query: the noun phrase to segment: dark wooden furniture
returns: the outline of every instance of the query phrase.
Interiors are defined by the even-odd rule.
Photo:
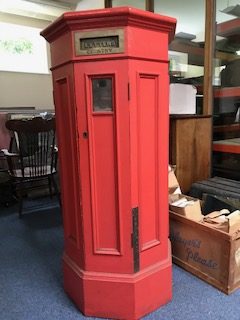
[[[240,187],[240,182],[234,180],[221,177],[215,177],[205,180],[199,181],[193,184],[190,191],[190,195],[200,199],[204,199],[203,210],[206,205],[206,201],[208,196],[213,196],[218,197],[218,200],[225,200],[226,204],[222,204],[222,208],[218,208],[214,207],[212,211],[220,210],[224,208],[230,209],[226,206],[227,204],[234,206],[235,208],[233,211],[240,208],[240,195],[239,191]],[[213,205],[218,205],[216,200]],[[206,213],[212,212],[210,211]]]
[[[212,163],[213,169],[213,174],[219,176],[236,180],[240,180],[239,166],[240,166],[240,121],[239,117],[240,105],[240,87],[220,87],[214,89],[214,105],[213,128],[213,159]]]
[[[189,115],[171,115],[170,120],[170,153],[169,151],[170,164],[176,165],[176,176],[183,193],[187,193],[190,189],[192,183],[209,178],[210,174],[211,144],[211,135],[212,121],[211,116]]]
[[[5,125],[6,121],[10,119],[10,115],[8,113],[0,111],[0,150],[4,148],[8,148],[10,143],[11,137],[10,132],[6,129]],[[1,166],[1,161],[0,163],[0,168]]]
[[[48,185],[50,194],[52,197],[52,184],[56,192],[58,195],[58,189],[54,177],[57,172],[57,149],[55,145],[55,118],[48,120],[38,117],[32,119],[10,120],[6,122],[7,129],[13,132],[15,139],[10,152],[6,149],[2,150],[7,160],[10,175],[16,187],[16,190],[19,197],[19,218],[22,214],[23,195],[25,190],[29,188],[34,188],[39,186],[38,182],[40,182],[44,179],[48,181]]]

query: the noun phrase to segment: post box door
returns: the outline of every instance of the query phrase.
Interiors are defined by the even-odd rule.
[[[83,220],[85,225],[84,232],[86,252],[92,254],[86,254],[86,269],[109,272],[133,272],[133,251],[131,247],[131,240],[132,226],[130,200],[130,184],[129,180],[130,172],[129,147],[129,115],[127,69],[126,62],[121,63],[112,61],[91,62],[75,65],[75,84],[79,127],[81,131],[79,133],[82,180],[82,202],[84,215]],[[85,118],[83,114],[82,109],[85,109]]]
[[[133,206],[137,207],[139,218],[139,243],[140,269],[142,269],[166,259],[169,254],[168,231],[168,192],[167,188],[168,144],[168,85],[169,81],[168,76],[168,64],[150,61],[131,60],[129,74],[131,89],[130,110],[131,138],[131,180],[132,200]]]

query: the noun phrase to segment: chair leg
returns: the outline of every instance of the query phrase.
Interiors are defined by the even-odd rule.
[[[48,182],[49,190],[50,198],[52,198],[52,181],[50,176],[48,176]]]
[[[18,197],[19,205],[19,217],[21,220],[22,216],[23,204],[22,189],[21,191],[22,188],[22,184],[20,183],[19,183]]]
[[[51,175],[52,182],[54,187],[55,192],[59,202],[60,208],[61,206],[61,201],[60,192],[59,192],[57,184],[55,180],[54,175]]]
[[[19,203],[19,217],[21,220],[22,216],[23,203],[23,199],[21,195]]]

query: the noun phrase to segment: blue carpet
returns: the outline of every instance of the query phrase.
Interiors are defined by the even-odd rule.
[[[98,319],[84,317],[65,294],[62,285],[61,259],[63,250],[63,231],[60,211],[56,202],[51,204],[45,204],[45,209],[42,208],[36,212],[29,212],[20,220],[17,215],[17,207],[14,206],[6,209],[0,208],[0,320],[77,320]],[[144,320],[213,320],[240,320],[240,290],[228,296],[176,266],[173,266],[173,298],[170,303],[144,318]]]

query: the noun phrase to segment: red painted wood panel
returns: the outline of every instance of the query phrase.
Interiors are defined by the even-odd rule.
[[[67,210],[65,210],[66,215],[65,222],[65,229],[66,237],[75,242],[76,242],[77,231],[76,228],[77,225],[76,220],[76,214],[75,201],[76,197],[75,192],[75,188],[72,188],[72,183],[75,179],[75,170],[74,166],[69,163],[69,158],[74,159],[73,132],[73,125],[71,115],[68,111],[70,107],[69,96],[69,85],[67,77],[56,81],[56,96],[58,103],[58,107],[61,111],[61,115],[59,118],[58,124],[59,128],[64,128],[66,135],[66,139],[61,139],[61,143],[59,147],[62,173],[62,179],[64,182],[61,187],[63,196],[63,206],[67,206]],[[66,152],[68,152],[68,157],[66,157]]]
[[[168,196],[167,183],[168,179],[167,175],[168,157],[168,134],[169,130],[168,105],[169,94],[168,83],[168,62],[160,64],[153,62],[131,61],[129,70],[130,70],[131,97],[130,101],[131,155],[131,188],[132,206],[135,207],[139,206],[139,230],[140,248],[141,252],[140,257],[140,267],[144,268],[150,265],[166,258],[168,254]]]
[[[130,172],[129,121],[129,105],[127,91],[128,85],[127,61],[122,61],[122,65],[114,61],[102,61],[100,62],[79,64],[75,66],[75,79],[78,122],[80,129],[79,139],[81,160],[82,183],[85,187],[82,191],[82,200],[84,213],[85,253],[86,269],[97,271],[114,272],[133,272],[133,254],[131,244],[132,223],[130,195]],[[93,112],[92,80],[98,78],[112,78],[113,88],[113,111],[101,112]],[[88,138],[84,139],[82,130],[88,132]],[[86,118],[82,117],[84,108],[86,113]]]
[[[64,235],[65,241],[64,250],[67,255],[80,266],[84,268],[84,250],[82,249],[83,237],[82,197],[79,167],[80,162],[78,141],[78,128],[76,124],[76,111],[74,97],[74,89],[73,68],[70,64],[54,71],[53,76],[54,97],[56,116],[56,125],[58,140],[60,178],[61,186],[61,194],[62,210],[64,226]]]
[[[91,167],[91,184],[93,224],[94,247],[95,253],[108,254],[120,254],[120,247],[119,240],[120,234],[118,196],[119,192],[118,187],[117,166],[117,159],[115,139],[116,134],[115,119],[114,113],[106,114],[97,113],[92,115],[91,109],[89,110],[91,121],[90,135],[89,138],[91,159],[90,157]]]
[[[53,77],[56,100],[56,113],[60,142],[61,175],[64,179],[63,200],[65,228],[64,269],[64,288],[85,315],[101,317],[138,319],[171,299],[171,270],[170,243],[168,239],[168,192],[167,188],[168,162],[168,78],[167,43],[173,37],[176,20],[132,8],[125,7],[82,12],[66,13],[50,26],[42,34],[51,44]],[[109,31],[118,28],[123,29],[124,52],[108,54],[103,48],[104,54],[80,56],[76,53],[74,45],[75,32],[83,30],[101,30]],[[92,111],[96,101],[91,92],[97,82],[92,85],[91,80],[106,77],[113,79],[113,111],[106,110],[99,115],[96,110],[101,108],[100,103],[94,112]],[[141,39],[147,39],[147,48]],[[139,226],[136,214],[139,213]],[[93,41],[93,46],[100,46]]]
[[[158,127],[158,111],[157,113],[158,103],[157,99],[158,97],[158,75],[140,74],[138,80],[138,90],[139,94],[138,99],[138,158],[139,164],[138,168],[139,198],[139,212],[141,216],[141,220],[145,222],[141,226],[141,244],[142,242],[141,250],[145,250],[159,244],[159,207],[158,196],[159,192],[158,177]]]

